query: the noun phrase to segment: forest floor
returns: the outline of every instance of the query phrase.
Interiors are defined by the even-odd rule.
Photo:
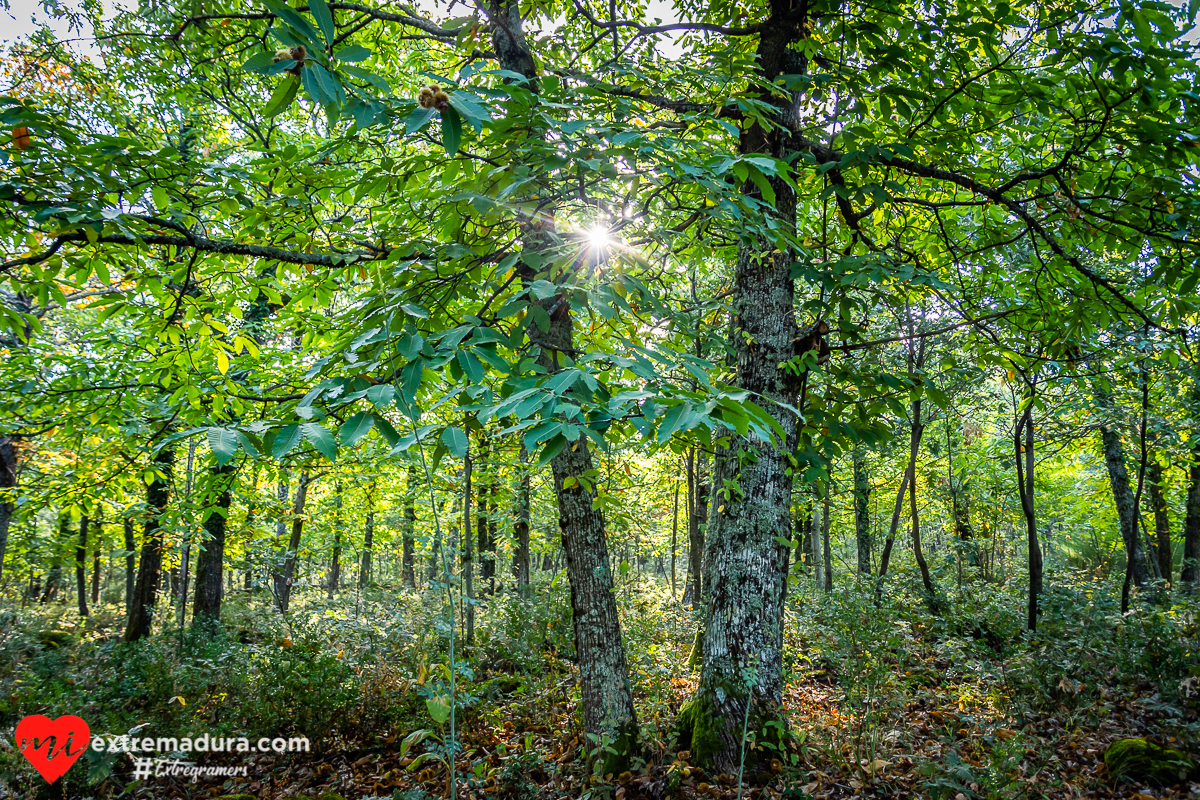
[[[753,800],[808,797],[987,798],[1200,798],[1200,783],[1154,787],[1110,780],[1101,757],[1109,744],[1124,737],[1147,737],[1196,754],[1200,740],[1200,655],[1196,605],[1146,606],[1123,616],[1112,609],[1112,586],[1077,582],[1050,589],[1043,632],[1035,638],[1021,632],[1018,593],[1005,586],[967,587],[939,615],[897,598],[877,614],[865,595],[849,589],[825,597],[800,592],[790,600],[785,707],[795,739],[769,774],[747,777],[739,796]],[[99,733],[121,733],[140,725],[152,735],[308,735],[313,745],[306,755],[202,755],[189,759],[199,765],[245,765],[247,778],[190,782],[183,777],[133,781],[131,758],[99,754],[67,775],[61,797],[215,798],[220,797],[424,800],[449,796],[445,762],[420,754],[437,751],[449,731],[430,717],[426,700],[445,696],[448,671],[436,632],[437,602],[414,594],[395,604],[383,590],[370,600],[306,598],[285,628],[256,595],[232,600],[227,606],[227,636],[200,642],[162,632],[136,652],[118,643],[121,615],[111,606],[81,624],[65,607],[3,611],[0,688],[0,798],[55,797],[10,745],[16,722],[26,714],[79,714]],[[737,775],[709,775],[673,749],[672,722],[699,677],[687,665],[696,622],[661,593],[623,591],[621,605],[647,763],[622,775],[596,775],[588,768],[564,598],[557,587],[544,587],[544,599],[496,598],[479,613],[480,642],[459,666],[457,796],[506,800],[620,800],[739,797]],[[403,738],[420,728],[430,736],[402,753]],[[46,631],[64,631],[57,647]]]

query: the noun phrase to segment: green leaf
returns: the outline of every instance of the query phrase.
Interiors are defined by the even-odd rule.
[[[343,445],[351,447],[364,435],[370,430],[374,421],[372,414],[367,412],[361,412],[350,417],[340,428],[339,436]]]
[[[472,353],[468,351],[459,351],[457,355],[458,362],[469,381],[476,384],[481,382],[484,378],[486,374],[486,370],[480,360]]]
[[[239,442],[236,432],[227,428],[213,427],[208,429],[207,436],[208,444],[219,466],[223,466],[235,456],[239,448]]]
[[[468,440],[464,431],[459,427],[454,427],[446,428],[441,435],[441,440],[451,454],[456,458],[462,458],[466,456],[468,448]]]
[[[319,64],[313,64],[304,68],[311,69],[314,76],[316,85],[321,98],[322,105],[329,105],[341,102],[342,97],[344,96],[340,85],[335,77]]]
[[[376,428],[387,442],[389,446],[394,447],[399,443],[401,437],[389,421],[385,418],[378,414],[373,414],[374,422]]]
[[[327,43],[332,43],[335,37],[335,32],[333,16],[332,12],[325,0],[309,0],[309,9],[324,36]]]
[[[366,394],[367,400],[377,407],[389,407],[393,402],[395,394],[395,388],[389,384],[377,384],[367,389]]]
[[[536,465],[539,469],[545,466],[565,448],[567,444],[567,440],[562,434],[558,434],[551,439],[543,448],[540,454]]]
[[[252,56],[241,66],[244,71],[261,72],[269,68],[275,64],[275,58],[274,53],[262,52]]]
[[[447,154],[451,156],[456,155],[460,147],[462,135],[462,124],[460,115],[452,106],[441,111],[442,125],[442,141]]]
[[[360,62],[370,57],[371,51],[362,45],[352,44],[339,50],[334,55],[335,58],[344,62]]]
[[[169,197],[167,192],[162,186],[155,186],[151,192],[153,200],[157,209],[161,211],[166,209],[169,205]]]
[[[333,435],[330,431],[318,423],[304,423],[300,425],[301,434],[309,443],[330,461],[335,461],[338,447]]]
[[[320,36],[310,23],[295,10],[282,3],[274,2],[274,0],[264,0],[264,5],[273,13],[299,34],[308,40],[311,45],[318,50],[323,49],[323,44]]]
[[[272,117],[277,115],[288,108],[296,96],[300,85],[300,78],[296,75],[288,75],[275,89],[263,112],[265,116]]]
[[[298,424],[291,424],[286,426],[280,430],[275,439],[272,446],[272,456],[278,459],[294,448],[296,444],[300,441],[301,435]]]
[[[429,711],[430,715],[437,724],[443,724],[450,718],[451,707],[444,697],[439,696],[426,699],[427,710]]]
[[[424,128],[433,118],[436,113],[436,109],[417,107],[408,117],[405,124],[405,130],[407,136],[413,134]]]

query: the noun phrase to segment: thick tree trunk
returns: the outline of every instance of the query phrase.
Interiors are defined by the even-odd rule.
[[[594,493],[577,482],[593,468],[587,437],[580,434],[576,440],[567,444],[551,463],[559,509],[559,520],[571,589],[573,620],[580,675],[581,701],[585,731],[612,749],[603,751],[602,772],[622,772],[638,749],[636,721],[605,536],[603,511],[593,506]],[[519,4],[511,0],[497,0],[490,12],[495,27],[491,42],[503,68],[527,77],[526,89],[537,92],[536,66],[523,32]],[[561,366],[561,354],[574,354],[571,311],[567,291],[538,301],[549,320],[545,331],[531,318],[528,335],[540,350],[540,363],[553,373]],[[540,216],[523,219],[521,234],[523,250],[539,258],[556,248],[552,219]],[[543,275],[523,261],[520,276],[527,285]],[[574,482],[569,488],[564,484],[568,477]]]
[[[18,479],[18,467],[17,438],[10,436],[0,436],[0,580],[3,576],[3,569],[11,520],[15,509],[15,491]]]
[[[1191,594],[1195,592],[1200,584],[1200,439],[1191,449],[1191,462],[1188,468],[1188,478],[1189,482],[1186,498],[1184,530],[1184,544],[1182,556],[1180,579],[1181,586],[1186,593]]]
[[[871,538],[869,496],[872,489],[867,471],[865,454],[861,448],[854,448],[853,455],[854,501],[857,553],[857,569],[860,574],[871,575]]]
[[[300,548],[304,517],[303,517],[308,487],[311,481],[308,471],[303,469],[296,492],[293,505],[291,534],[284,557],[283,570],[276,583],[276,600],[280,611],[286,614],[289,608],[291,589],[295,581],[297,560]]]
[[[204,505],[209,514],[202,524],[205,538],[196,560],[195,589],[193,608],[193,626],[212,626],[219,623],[223,597],[222,580],[227,528],[227,520],[232,501],[231,486],[235,469],[233,463],[211,469],[211,486],[206,488]],[[208,507],[208,491],[215,492],[212,508]]]
[[[147,488],[146,501],[148,516],[145,523],[144,536],[135,588],[124,638],[128,642],[135,642],[149,635],[156,601],[164,546],[164,532],[160,526],[161,517],[169,501],[170,484],[176,453],[169,447],[163,447],[152,462],[158,474]]]
[[[1135,496],[1128,477],[1120,435],[1109,423],[1100,427],[1104,455],[1118,516],[1120,530],[1128,561],[1128,567],[1133,583],[1141,590],[1146,590],[1151,580],[1151,573],[1139,533],[1135,509]],[[1102,405],[1107,407],[1105,399],[1098,395]]]
[[[81,515],[79,531],[78,543],[75,553],[75,567],[78,608],[81,616],[85,617],[89,616],[87,600],[86,564],[87,552],[87,542],[89,523],[89,515],[85,513]]]
[[[408,467],[404,513],[404,527],[402,535],[402,568],[404,585],[410,588],[416,588],[415,570],[415,529],[416,521],[415,496],[417,481],[417,470],[415,464]]]
[[[1163,470],[1160,462],[1152,455],[1147,466],[1146,477],[1155,526],[1155,534],[1159,573],[1163,581],[1170,581],[1173,573],[1173,558],[1171,536],[1171,527],[1166,496],[1163,487]]]

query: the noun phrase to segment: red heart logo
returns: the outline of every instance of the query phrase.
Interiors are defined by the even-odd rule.
[[[90,728],[84,720],[77,716],[65,715],[54,720],[42,715],[31,715],[24,718],[16,727],[16,739],[19,750],[33,765],[48,783],[52,783],[65,774],[91,743]]]

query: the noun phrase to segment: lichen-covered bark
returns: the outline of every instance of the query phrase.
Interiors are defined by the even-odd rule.
[[[565,479],[580,477],[593,468],[586,437],[581,436],[551,460],[559,512],[559,519],[570,584],[576,647],[580,673],[581,701],[585,731],[610,747],[603,756],[603,771],[621,771],[637,749],[637,726],[608,557],[603,513],[593,506],[594,493],[577,483],[568,488]],[[493,23],[492,46],[502,67],[530,78],[524,85],[536,93],[538,89],[536,66],[524,35],[519,4],[513,0],[492,2],[489,15]],[[531,319],[528,336],[540,349],[540,362],[550,373],[562,367],[575,351],[571,310],[564,292],[538,301],[550,320],[547,330],[541,330]],[[557,246],[551,208],[540,217],[522,221],[521,240],[523,252],[551,255]],[[521,279],[527,283],[542,275],[523,261],[518,268]]]
[[[1104,458],[1117,511],[1120,530],[1133,583],[1141,590],[1146,590],[1151,579],[1150,569],[1138,531],[1138,524],[1135,511],[1135,496],[1130,484],[1119,433],[1109,423],[1100,427]],[[1105,398],[1099,398],[1102,406],[1106,406]]]
[[[773,444],[735,435],[715,454],[712,484],[716,489],[707,530],[704,569],[704,644],[700,686],[681,721],[681,740],[686,741],[697,763],[716,772],[736,773],[740,762],[744,719],[749,715],[751,729],[761,738],[781,731],[777,726],[764,731],[767,722],[778,721],[782,694],[783,601],[786,589],[788,548],[776,540],[788,533],[793,482],[788,457],[797,439],[797,418],[772,400],[796,407],[800,383],[779,366],[793,358],[797,328],[789,257],[764,240],[746,237],[738,253],[733,284],[730,344],[734,347],[734,384],[751,392],[783,428],[783,440]],[[769,20],[758,42],[759,76],[769,82],[781,74],[802,74],[807,70],[803,56],[790,47],[804,37],[807,7],[784,0],[771,0]],[[739,141],[740,154],[765,153],[787,158],[787,136],[755,125],[744,128]],[[775,204],[773,212],[780,225],[795,225],[795,196],[786,184],[774,180]],[[797,120],[799,94],[783,99],[773,98],[777,115],[787,127]],[[755,761],[768,751],[756,750],[747,754],[753,774]],[[742,190],[752,196],[761,196],[757,188],[748,183]],[[737,484],[736,493],[722,488]]]
[[[125,605],[127,616],[131,608],[135,589],[136,559],[135,544],[133,528],[133,519],[126,515],[123,520],[123,542],[126,553],[125,562]]]
[[[530,550],[531,482],[526,463],[529,455],[522,445],[521,452],[522,463],[517,492],[517,506],[514,524],[516,543],[513,556],[513,573],[519,590],[523,595],[528,593],[530,578]]]
[[[1190,594],[1195,592],[1200,584],[1200,441],[1191,450],[1191,463],[1189,467],[1189,484],[1186,499],[1184,533],[1184,543],[1180,581],[1185,592]]]
[[[135,642],[149,635],[160,576],[164,543],[164,533],[159,525],[160,518],[169,501],[170,484],[175,458],[174,450],[165,446],[155,457],[153,464],[159,475],[147,486],[146,501],[148,513],[145,524],[144,541],[140,556],[136,583],[124,637],[126,642]]]
[[[232,478],[235,468],[232,463],[219,467],[213,467],[211,471],[216,494],[214,506],[202,525],[206,536],[197,558],[193,610],[193,625],[209,625],[219,622],[223,596],[222,579],[228,515],[232,500],[231,490]]]

